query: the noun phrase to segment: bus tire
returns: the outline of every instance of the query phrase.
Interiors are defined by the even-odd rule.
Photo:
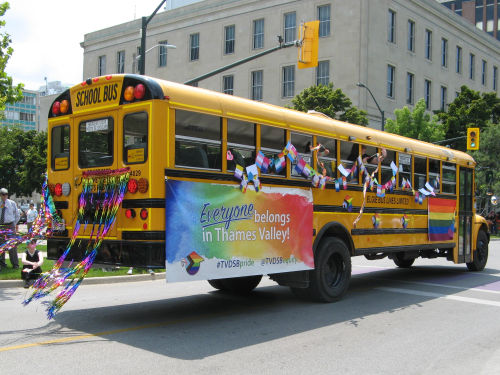
[[[404,257],[404,253],[396,253],[392,259],[396,266],[400,268],[410,268],[413,264],[415,260],[415,258],[405,259]]]
[[[312,299],[319,302],[332,302],[340,300],[347,290],[350,282],[352,266],[350,253],[345,243],[337,237],[328,237],[323,240],[319,246],[315,258],[315,268],[311,273],[310,287],[308,288]]]
[[[209,284],[213,287],[219,290],[226,291],[238,294],[245,294],[249,293],[256,288],[262,279],[262,275],[253,275],[255,276],[238,277],[232,278],[218,279],[208,280]]]
[[[466,264],[468,270],[473,271],[481,271],[485,268],[488,258],[488,239],[486,233],[481,229],[478,234],[477,243],[477,247],[473,255],[473,261]]]

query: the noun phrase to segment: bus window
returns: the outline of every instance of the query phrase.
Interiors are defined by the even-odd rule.
[[[440,177],[440,161],[433,159],[429,159],[429,182],[432,187],[437,194],[440,190],[439,175]]]
[[[267,158],[272,159],[276,158],[283,150],[286,144],[286,131],[283,129],[273,127],[264,125],[261,125],[261,149],[264,154]],[[280,171],[279,175],[286,176],[286,170],[284,169]],[[270,169],[267,174],[276,174],[275,169]],[[301,151],[298,148],[297,151]]]
[[[51,166],[53,170],[64,170],[69,168],[70,164],[70,129],[69,125],[64,125],[52,128],[51,139]]]
[[[443,162],[442,169],[442,192],[445,193],[452,194],[456,194],[456,165],[449,163],[447,163]]]
[[[399,154],[399,164],[398,168],[399,180],[399,186],[401,187],[403,181],[403,177],[406,181],[408,181],[411,186],[412,182],[411,173],[412,169],[411,160],[411,155],[400,153]]]
[[[386,155],[383,159],[381,163],[381,179],[380,184],[384,184],[390,180],[391,180],[393,176],[393,172],[391,166],[390,166],[393,161],[395,165],[396,163],[396,151],[386,150]]]
[[[326,171],[326,175],[332,178],[336,178],[336,140],[324,137],[317,136],[317,143],[323,146],[317,151],[318,161],[318,165],[317,169],[319,173],[322,173],[323,167]]]
[[[175,128],[176,132],[175,139],[175,162],[176,166],[220,170],[222,161],[221,154],[221,117],[179,110],[175,111]]]
[[[124,118],[123,123],[123,160],[125,164],[143,163],[147,160],[148,150],[147,146],[148,144],[148,116],[146,112],[140,112],[138,113],[127,114]]]
[[[235,165],[237,164],[243,167],[249,166],[255,163],[256,154],[255,153],[255,124],[232,119],[227,119],[227,149],[233,154],[233,160],[227,160],[227,169],[231,171],[235,169]]]
[[[341,163],[346,170],[351,170],[353,167],[358,157],[359,153],[359,145],[355,143],[344,141],[340,141],[340,155]],[[346,178],[347,182],[351,184],[358,184],[358,172],[354,173],[350,173]]]
[[[425,186],[425,184],[427,180],[427,165],[426,158],[415,157],[414,160],[414,188],[415,190],[426,187]]]
[[[113,152],[114,124],[112,116],[100,119],[84,121],[80,123],[78,140],[79,146],[78,160],[80,168],[87,168],[107,166],[112,165],[113,161]]]
[[[378,163],[377,148],[372,146],[361,145],[361,153],[362,161],[365,166],[367,171],[370,176],[376,170],[378,166]],[[378,178],[377,174],[373,177],[378,179]],[[383,183],[380,180],[379,183]]]
[[[312,159],[312,155],[311,151],[313,138],[312,136],[298,133],[293,133],[292,131],[291,136],[291,142],[296,149],[298,153],[307,164],[311,165]],[[298,161],[292,163],[291,175],[294,177],[299,177],[303,175],[297,171],[295,167]]]

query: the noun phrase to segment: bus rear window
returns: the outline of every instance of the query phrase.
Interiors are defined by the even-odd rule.
[[[123,160],[125,164],[134,164],[143,163],[147,161],[148,150],[147,146],[148,142],[148,116],[146,112],[141,112],[137,113],[128,114],[124,117],[123,124]]]
[[[70,129],[69,125],[64,125],[62,126],[58,126],[53,128],[51,134],[51,166],[53,170],[65,170],[69,168],[70,162]]]
[[[80,168],[87,168],[107,166],[112,165],[113,161],[113,148],[114,126],[113,117],[107,117],[106,118],[84,121],[79,124],[79,132],[78,143],[79,145],[78,160]]]

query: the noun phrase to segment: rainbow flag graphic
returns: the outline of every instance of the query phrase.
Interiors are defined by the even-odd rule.
[[[372,217],[372,222],[373,226],[375,229],[379,228],[381,220],[378,214],[376,212]]]
[[[191,275],[195,275],[199,270],[201,262],[205,261],[204,260],[203,257],[199,256],[195,251],[192,251],[186,258],[186,259],[188,263],[186,267],[186,271]]]
[[[348,195],[346,195],[343,202],[343,208],[350,212],[352,211],[352,204],[353,198]]]
[[[428,199],[428,231],[429,241],[439,241],[452,240],[454,235],[456,200],[437,198],[431,198]]]

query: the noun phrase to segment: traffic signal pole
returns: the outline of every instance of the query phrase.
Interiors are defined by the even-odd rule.
[[[301,42],[297,40],[292,42],[284,43],[282,38],[283,37],[279,36],[279,45],[269,49],[261,52],[257,54],[237,61],[202,75],[185,82],[183,83],[187,85],[191,85],[205,79],[213,76],[217,74],[228,70],[232,68],[253,60],[281,49],[290,47],[295,46],[299,47]]]

